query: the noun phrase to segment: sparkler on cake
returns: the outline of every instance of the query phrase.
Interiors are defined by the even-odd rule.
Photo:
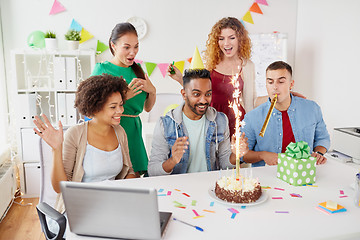
[[[254,202],[259,199],[262,193],[260,184],[257,179],[252,179],[252,169],[250,169],[250,177],[240,175],[240,159],[241,149],[240,142],[241,134],[240,127],[246,123],[240,120],[242,114],[240,109],[241,99],[241,95],[240,84],[238,80],[239,76],[241,72],[239,70],[238,73],[232,77],[232,83],[234,87],[233,97],[234,101],[231,103],[229,103],[229,107],[233,109],[235,116],[236,121],[235,126],[235,140],[236,162],[236,175],[232,174],[232,176],[225,176],[221,178],[216,182],[215,189],[215,195],[219,198],[225,201],[235,203],[247,203]]]

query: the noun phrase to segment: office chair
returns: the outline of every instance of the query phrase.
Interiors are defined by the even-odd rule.
[[[57,193],[53,190],[51,182],[51,175],[53,162],[52,155],[52,150],[50,146],[41,138],[40,145],[40,158],[41,176],[40,193],[39,204],[36,206],[42,230],[47,240],[63,240],[66,227],[66,217],[62,214],[57,211],[53,208],[55,204],[57,196]]]

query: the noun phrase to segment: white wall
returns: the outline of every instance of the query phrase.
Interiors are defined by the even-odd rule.
[[[315,100],[322,108],[324,118],[331,136],[334,127],[360,127],[360,78],[359,74],[360,60],[360,29],[359,25],[360,21],[360,1],[356,0],[319,0],[315,1],[311,0],[301,0],[298,4],[297,35],[296,40],[295,75],[295,85],[298,91],[303,93],[311,99]]]
[[[140,43],[140,51],[137,58],[150,62],[161,63],[184,60],[192,56],[195,46],[204,51],[207,36],[215,22],[226,16],[242,17],[254,2],[253,0],[224,0],[220,1],[208,0],[185,0],[181,1],[163,0],[133,0],[129,1],[113,0],[59,0],[68,11],[52,16],[48,16],[54,0],[1,0],[1,10],[2,18],[7,20],[3,27],[6,59],[8,60],[10,49],[26,47],[26,40],[28,35],[35,30],[45,31],[49,29],[55,30],[58,36],[61,48],[65,48],[64,34],[69,27],[73,18],[92,34],[96,37],[81,46],[95,48],[97,39],[107,44],[112,29],[117,23],[122,22],[133,16],[141,17],[148,23],[148,33]],[[289,48],[288,55],[289,62],[293,64],[294,60],[296,28],[297,0],[268,0],[269,6],[259,5],[265,15],[252,13],[255,24],[246,24],[250,33],[267,33],[275,31],[287,33],[289,38],[288,44]],[[158,68],[156,68],[151,78],[157,88],[158,92],[179,92],[180,86],[175,82],[167,77],[163,78]],[[102,54],[99,60],[107,59],[110,55],[109,52]],[[10,69],[9,61],[5,65]]]

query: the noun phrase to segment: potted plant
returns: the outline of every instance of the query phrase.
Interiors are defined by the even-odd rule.
[[[65,35],[65,39],[67,40],[69,49],[71,50],[75,50],[78,49],[79,45],[79,41],[81,40],[80,31],[75,31],[77,30],[70,29]]]
[[[57,41],[55,32],[50,31],[46,31],[45,36],[45,43],[46,49],[52,50],[56,50],[58,48],[57,45]]]

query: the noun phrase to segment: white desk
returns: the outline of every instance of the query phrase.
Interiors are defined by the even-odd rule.
[[[212,208],[209,204],[214,201],[208,194],[208,190],[220,176],[218,171],[212,172],[134,179],[111,182],[106,184],[118,184],[122,186],[137,187],[152,187],[165,190],[160,194],[172,191],[171,196],[159,196],[159,211],[173,211],[173,217],[204,228],[204,233],[176,221],[171,221],[166,231],[165,239],[360,239],[360,208],[355,206],[353,198],[354,191],[350,186],[355,180],[356,169],[334,161],[329,161],[325,165],[317,166],[317,180],[315,185],[319,187],[306,186],[294,187],[276,178],[276,166],[253,168],[253,176],[258,177],[262,186],[271,186],[266,192],[269,196],[267,201],[259,205],[247,207],[245,209],[235,208],[240,212],[235,218],[231,219],[230,207],[216,202]],[[333,200],[347,208],[347,212],[328,215],[315,208],[320,203],[329,200]],[[99,239],[97,238],[81,237],[67,231],[67,239]],[[173,200],[186,205],[186,209],[176,208]],[[193,209],[205,217],[194,219]],[[291,197],[290,193],[300,194],[302,198]],[[340,190],[344,191],[345,198],[340,198]],[[196,206],[191,206],[192,200],[197,200]],[[215,211],[215,213],[204,212],[203,209]],[[289,211],[289,213],[275,213],[275,211]],[[285,191],[275,190],[275,187],[286,189]],[[230,174],[230,171],[222,171],[223,175]],[[184,196],[182,192],[187,193],[190,197]],[[278,196],[284,199],[271,199]],[[180,193],[173,189],[180,189]],[[246,170],[241,168],[242,173]]]

